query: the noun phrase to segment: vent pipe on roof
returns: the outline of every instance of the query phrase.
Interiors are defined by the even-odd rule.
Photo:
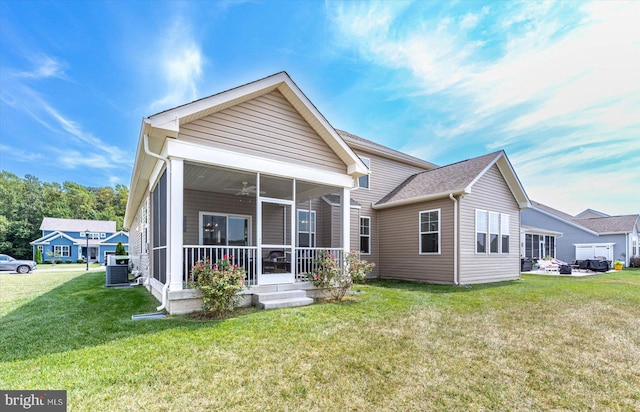
[[[454,195],[450,192],[449,197],[453,202],[454,214],[454,275],[454,285],[459,285],[459,281],[458,276],[459,278],[458,267],[458,201]]]

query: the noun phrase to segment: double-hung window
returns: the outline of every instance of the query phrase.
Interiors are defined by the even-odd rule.
[[[367,255],[371,253],[371,229],[370,224],[371,220],[370,217],[360,217],[360,252]]]
[[[70,247],[67,245],[54,245],[54,256],[57,257],[70,257]]]
[[[476,253],[505,254],[509,254],[510,228],[510,216],[507,214],[476,209]]]
[[[298,210],[298,247],[315,247],[316,243],[316,212],[307,210]]]
[[[489,212],[489,230],[490,248],[489,253],[499,253],[499,248],[500,226],[500,214],[493,212]]]
[[[483,210],[476,210],[476,253],[487,253],[487,242],[488,216],[488,212]]]
[[[500,224],[501,236],[501,253],[506,254],[510,253],[509,252],[510,226],[509,221],[509,215],[505,214],[500,215],[501,220]]]
[[[423,211],[419,213],[419,218],[420,222],[419,229],[419,242],[420,254],[440,254],[440,209],[435,210]]]

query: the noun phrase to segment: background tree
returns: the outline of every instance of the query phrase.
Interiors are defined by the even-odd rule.
[[[76,183],[67,181],[62,184],[43,182],[33,175],[26,175],[23,179],[7,171],[0,171],[0,253],[6,253],[17,258],[30,259],[34,258],[33,247],[28,243],[42,236],[40,226],[44,217],[102,220],[112,220],[116,222],[117,230],[122,230],[128,195],[128,188],[124,185],[97,187],[86,187]]]

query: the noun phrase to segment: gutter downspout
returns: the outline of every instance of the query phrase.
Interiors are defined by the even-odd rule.
[[[448,197],[455,203],[453,204],[454,210],[454,285],[459,285],[459,281],[458,276],[459,276],[458,269],[458,201],[451,192]]]
[[[143,142],[144,152],[148,155],[152,157],[156,158],[165,162],[167,170],[169,177],[171,174],[171,170],[170,163],[166,157],[156,154],[158,153],[151,152],[148,146],[148,135],[144,133],[143,138]],[[165,309],[167,305],[167,300],[169,285],[169,281],[165,278],[165,283],[162,290],[162,300],[161,305],[156,308],[157,312]],[[170,228],[170,216],[166,217],[169,221],[167,223]]]

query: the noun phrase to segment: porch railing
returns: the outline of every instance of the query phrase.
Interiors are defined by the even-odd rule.
[[[250,285],[257,285],[257,247],[210,246],[196,245],[186,245],[182,247],[184,252],[183,263],[184,267],[183,276],[185,287],[188,287],[188,282],[193,281],[192,266],[198,262],[207,260],[214,263],[221,259],[228,258],[231,264],[242,267],[246,271],[245,284]]]
[[[312,248],[306,247],[308,248],[296,248],[296,281],[304,281],[308,280],[306,274],[315,272],[319,268],[318,261],[322,252],[327,252],[336,258],[337,261],[340,268],[344,267],[344,250],[339,248],[324,248],[316,247]]]
[[[185,287],[188,287],[189,282],[193,281],[192,268],[197,262],[207,260],[213,263],[226,257],[230,259],[231,264],[238,265],[246,270],[245,284],[250,285],[258,285],[258,258],[257,247],[210,246],[200,245],[185,245],[183,248],[183,278]],[[339,248],[303,247],[305,248],[295,248],[295,262],[291,266],[292,270],[295,270],[295,277],[296,281],[304,281],[308,280],[306,274],[315,272],[318,268],[318,261],[322,252],[327,252],[333,255],[336,259],[340,268],[344,267],[344,250]]]

